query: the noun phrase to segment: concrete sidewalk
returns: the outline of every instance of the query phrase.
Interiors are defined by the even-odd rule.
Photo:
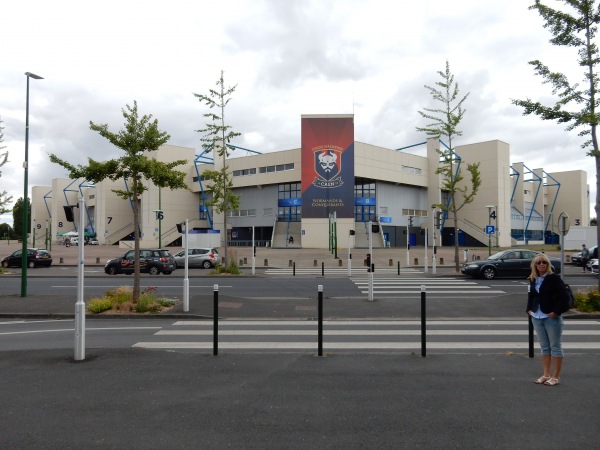
[[[256,267],[288,267],[291,260],[296,263],[298,267],[313,267],[316,261],[319,268],[323,262],[328,267],[339,267],[340,261],[343,267],[347,267],[348,253],[347,249],[340,249],[337,253],[338,259],[335,258],[335,252],[324,249],[279,248],[258,247],[256,253]],[[378,267],[396,267],[399,261],[401,267],[423,266],[425,262],[425,247],[411,247],[410,252],[403,248],[373,249],[373,263]],[[104,266],[107,260],[115,258],[125,253],[128,249],[111,246],[101,245],[97,246],[84,246],[84,260],[86,266]],[[53,266],[76,266],[78,259],[78,246],[69,247],[53,244],[50,250],[53,260]],[[450,268],[454,266],[454,247],[438,247],[436,255],[437,266]],[[242,260],[242,266],[252,266],[252,249],[248,247],[229,247],[229,254],[238,261]],[[478,257],[485,260],[489,252],[487,247],[481,247],[476,249],[461,249],[459,253],[460,264],[464,262],[465,257],[471,260]],[[0,241],[0,258],[22,248],[18,241]],[[369,249],[351,249],[352,267],[362,266]],[[431,247],[427,251],[428,265],[431,266],[433,256]],[[182,251],[182,247],[166,247],[173,254]],[[550,251],[546,253],[556,256],[555,252]]]

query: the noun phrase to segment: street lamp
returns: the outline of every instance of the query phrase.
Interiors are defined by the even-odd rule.
[[[486,207],[488,210],[488,225],[492,225],[489,223],[491,222],[492,214],[492,209],[496,207],[495,205],[486,205]],[[488,232],[488,256],[491,256],[491,233]]]
[[[23,202],[22,225],[22,264],[21,287],[21,297],[26,297],[27,295],[27,244],[27,237],[28,209],[29,205],[28,198],[28,155],[29,133],[29,82],[30,78],[37,79],[44,79],[40,76],[29,72],[24,73],[27,77],[26,94],[26,119],[25,142],[25,157],[23,166],[24,168],[24,189]]]

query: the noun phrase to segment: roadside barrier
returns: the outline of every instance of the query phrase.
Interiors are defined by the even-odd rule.
[[[318,285],[317,300],[317,311],[318,331],[317,336],[318,356],[323,356],[323,340],[324,335],[323,330],[324,313],[323,292],[323,285]],[[213,355],[217,356],[219,352],[218,346],[219,334],[219,285],[214,283],[213,288]],[[427,351],[426,342],[427,338],[426,329],[426,285],[421,285],[420,308],[420,320],[421,328],[420,332],[421,338],[421,356],[426,357]],[[533,326],[529,317],[530,331],[530,357],[533,357]],[[372,264],[372,271],[374,271],[374,264]],[[294,268],[295,270],[295,263],[293,263]]]

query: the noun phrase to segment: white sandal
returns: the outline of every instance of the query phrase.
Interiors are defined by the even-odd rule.
[[[532,382],[536,383],[534,384],[544,384],[552,378],[551,376],[542,376]]]
[[[547,381],[544,382],[544,385],[550,386],[554,386],[559,384],[560,383],[559,378],[550,377]]]

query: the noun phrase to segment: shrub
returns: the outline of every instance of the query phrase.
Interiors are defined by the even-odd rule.
[[[211,273],[214,274],[221,274],[226,273],[236,275],[242,274],[237,261],[237,256],[235,252],[230,252],[230,253],[227,259],[230,262],[225,266],[217,263]]]
[[[95,313],[101,313],[108,310],[112,309],[113,303],[111,299],[107,298],[99,298],[91,300],[87,303],[87,308],[90,312]]]
[[[117,311],[143,313],[151,313],[156,314],[166,307],[171,307],[178,301],[176,300],[161,298],[156,298],[157,287],[148,287],[141,292],[140,298],[137,304],[132,304],[132,288],[127,286],[105,291],[105,296],[97,299],[93,299],[88,302],[87,309],[94,313],[101,313],[112,309]]]
[[[585,312],[591,312],[600,311],[600,290],[593,290],[588,293],[585,293],[578,291],[575,294],[575,308],[580,311]]]
[[[105,291],[105,297],[111,299],[114,303],[119,304],[131,301],[132,297],[132,288],[128,286],[123,286],[125,287],[121,287],[111,290]]]
[[[138,303],[134,307],[135,312],[140,313],[145,313],[147,312],[155,314],[159,312],[163,307],[157,302],[152,294],[144,294],[141,295]]]

